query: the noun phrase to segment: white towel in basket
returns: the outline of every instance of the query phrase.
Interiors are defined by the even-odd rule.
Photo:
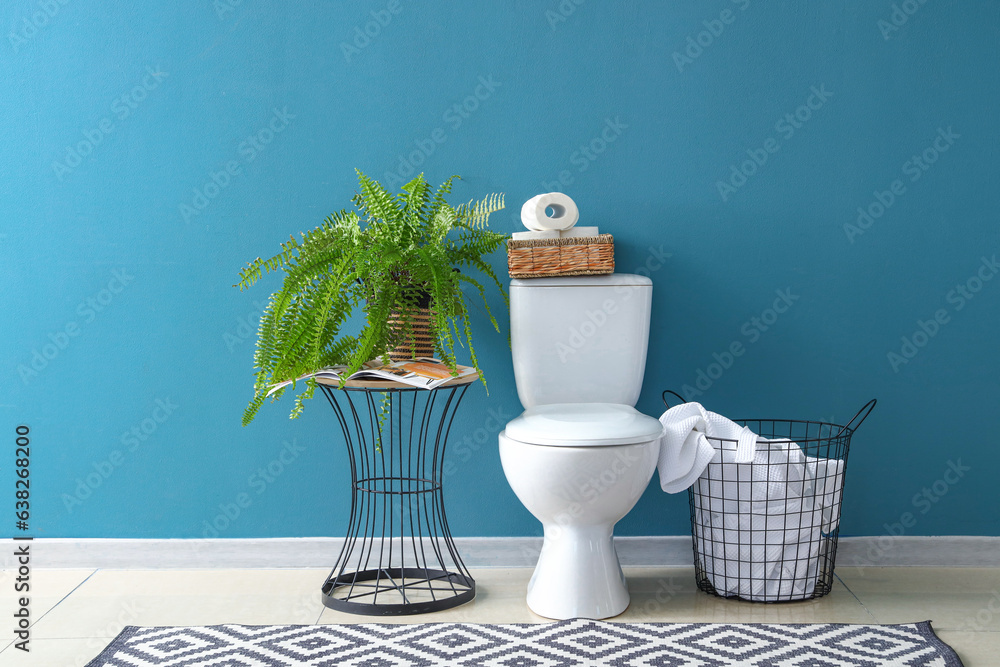
[[[689,488],[699,477],[716,454],[713,444],[708,440],[707,436],[719,438],[738,440],[740,444],[735,456],[741,463],[752,460],[756,437],[748,428],[740,426],[718,414],[706,411],[700,403],[690,402],[670,408],[659,419],[664,428],[659,452],[658,469],[661,487],[666,493],[679,493]]]
[[[763,601],[811,598],[816,587],[821,551],[830,543],[826,536],[839,526],[839,500],[843,482],[844,461],[806,457],[798,445],[786,440],[773,441],[758,437],[748,429],[705,409],[698,403],[686,403],[670,409],[660,418],[664,426],[658,465],[662,489],[673,494],[695,484],[694,535],[709,580],[720,595]],[[735,442],[720,442],[711,437]]]

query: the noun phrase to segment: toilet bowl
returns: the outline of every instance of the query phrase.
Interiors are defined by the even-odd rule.
[[[630,599],[613,540],[613,526],[632,509],[648,485],[657,462],[661,422],[635,410],[645,366],[652,286],[646,277],[618,274],[608,276],[514,280],[511,284],[511,339],[516,385],[525,412],[507,424],[499,439],[501,461],[509,484],[523,505],[543,526],[543,546],[527,591],[527,604],[535,613],[550,618],[607,618],[624,612]]]
[[[505,474],[518,499],[543,524],[543,547],[528,587],[527,604],[535,613],[550,618],[606,618],[620,614],[629,606],[629,593],[613,542],[613,527],[638,501],[651,479],[658,456],[660,423],[625,406],[610,404],[557,404],[527,411],[500,434],[500,455]],[[561,432],[564,437],[558,444],[541,429],[533,431],[524,423],[541,417],[559,424],[571,420],[572,427]],[[624,421],[620,416],[630,410],[636,420],[622,429],[620,423],[618,440],[594,437],[601,429],[608,431],[608,424]]]

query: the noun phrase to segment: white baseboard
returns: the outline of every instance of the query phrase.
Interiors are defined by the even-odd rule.
[[[132,569],[293,568],[331,568],[343,544],[343,538],[204,539],[95,539],[39,538],[31,542],[31,564],[38,568]],[[1000,567],[1000,537],[961,536],[899,537],[846,537],[839,540],[837,565],[843,567],[919,566],[924,567]],[[454,540],[464,561],[470,567],[533,567],[541,545],[541,537],[467,537]],[[692,567],[691,537],[687,536],[616,537],[616,544],[622,564],[627,567]],[[3,548],[0,566],[4,569],[15,567],[14,548]],[[22,545],[26,543],[6,540],[7,545]]]

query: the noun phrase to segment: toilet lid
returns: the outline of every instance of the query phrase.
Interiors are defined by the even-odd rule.
[[[628,405],[597,403],[581,403],[577,404],[554,404],[532,407],[506,425],[506,437],[529,444],[574,446],[587,446],[643,443],[658,439],[662,433],[662,425],[657,419],[643,414]]]

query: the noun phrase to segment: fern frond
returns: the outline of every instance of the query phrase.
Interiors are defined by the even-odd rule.
[[[240,281],[238,285],[242,291],[250,287],[259,280],[264,272],[272,272],[280,268],[284,268],[290,260],[294,251],[298,245],[293,235],[289,242],[281,244],[283,251],[267,260],[263,260],[259,257],[249,263],[247,267],[240,272]]]
[[[501,194],[493,194],[478,202],[470,202],[459,208],[459,217],[463,225],[470,229],[475,229],[480,230],[484,229],[491,214],[504,208],[504,196]]]
[[[395,198],[380,184],[362,173],[356,169],[359,178],[360,194],[356,195],[353,200],[360,210],[366,213],[372,221],[382,221],[390,225],[399,219],[401,212]]]
[[[471,268],[489,278],[507,302],[507,295],[491,264],[483,259],[501,246],[506,237],[485,229],[490,215],[503,207],[503,195],[494,195],[454,208],[447,203],[455,175],[433,190],[421,174],[402,187],[402,193],[392,195],[381,184],[358,171],[359,192],[352,197],[356,210],[342,210],[329,215],[316,227],[282,244],[280,252],[266,260],[257,257],[239,272],[239,288],[249,289],[267,273],[283,271],[282,287],[271,295],[261,316],[254,355],[254,394],[242,416],[244,426],[252,422],[276,382],[293,381],[287,389],[297,393],[289,416],[299,417],[306,401],[313,397],[318,384],[308,375],[327,365],[346,365],[345,377],[375,357],[388,361],[388,351],[412,338],[414,312],[429,300],[433,315],[430,326],[437,356],[454,372],[457,367],[456,344],[467,349],[474,366],[482,374],[472,343],[472,333],[462,285],[474,288],[494,328],[500,330],[486,300],[485,287],[474,276],[455,272],[459,268]],[[367,318],[357,335],[344,334],[343,327],[357,314]],[[275,401],[287,391],[284,387],[269,396]],[[402,323],[394,328],[387,324],[392,316]],[[306,376],[305,387],[295,381]]]

